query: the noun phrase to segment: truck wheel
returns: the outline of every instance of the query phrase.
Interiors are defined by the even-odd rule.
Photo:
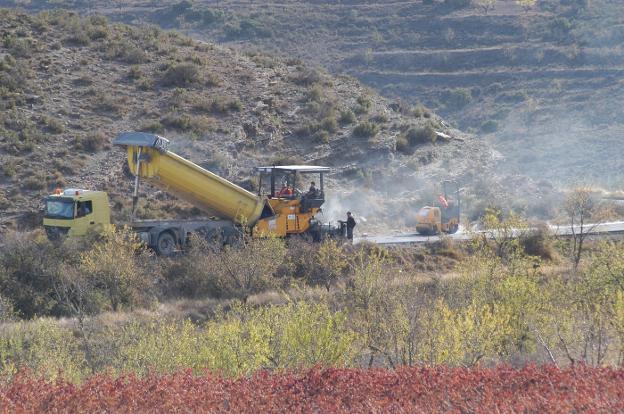
[[[455,225],[450,226],[449,230],[449,234],[454,234],[458,231],[459,227],[459,225],[457,224],[453,224]]]
[[[156,247],[156,251],[159,255],[164,256],[170,256],[174,255],[176,243],[174,237],[170,231],[166,231],[161,233],[158,237]]]

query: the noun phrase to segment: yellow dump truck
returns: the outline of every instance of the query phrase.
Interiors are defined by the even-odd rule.
[[[259,187],[256,195],[168,150],[169,140],[154,134],[137,132],[126,132],[118,135],[113,144],[127,147],[127,159],[130,170],[135,176],[135,185],[133,197],[133,212],[136,205],[140,181],[144,180],[202,210],[211,219],[191,220],[141,220],[128,223],[143,241],[161,255],[170,255],[185,246],[191,233],[199,233],[208,238],[220,238],[227,243],[238,237],[245,226],[255,235],[273,235],[284,237],[294,234],[306,234],[318,241],[325,233],[334,236],[344,234],[344,228],[321,224],[315,217],[325,200],[324,176],[331,170],[327,167],[311,166],[269,166],[256,168],[259,174]],[[110,225],[110,213],[107,193],[75,189],[70,189],[47,196],[44,223],[49,238],[56,238],[66,234],[79,236],[87,233],[90,229]],[[297,188],[314,182],[306,192]]]

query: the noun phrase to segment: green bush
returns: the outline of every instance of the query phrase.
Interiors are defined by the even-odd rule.
[[[205,112],[223,113],[232,112],[241,112],[243,108],[243,104],[238,98],[234,98],[225,96],[217,96],[211,100],[206,103],[204,102],[200,102],[195,105],[194,104],[194,108]]]
[[[63,132],[65,131],[65,127],[62,122],[55,118],[49,117],[48,118],[47,116],[42,118],[42,122],[43,122],[48,131],[54,134],[58,134]]]
[[[76,147],[83,150],[88,152],[93,153],[97,152],[103,149],[108,143],[106,135],[100,131],[96,131],[98,132],[88,134],[81,137],[76,140]]]
[[[145,121],[139,128],[140,131],[158,133],[163,133],[165,130],[165,128],[159,120],[153,120],[151,121]]]
[[[546,226],[540,226],[525,235],[520,239],[520,243],[526,253],[531,256],[536,256],[546,260],[553,260],[556,256],[556,254],[549,228]]]
[[[163,81],[164,85],[169,86],[183,87],[191,85],[199,81],[200,70],[195,64],[182,63],[184,64],[178,64],[170,67],[164,72]]]
[[[497,131],[499,126],[497,121],[492,120],[488,120],[482,124],[480,128],[482,132],[487,133],[493,133]]]
[[[15,57],[25,57],[29,56],[32,52],[32,45],[30,39],[18,38],[12,35],[5,35],[3,42],[4,48],[6,48],[11,55]]]
[[[31,176],[24,179],[21,185],[23,189],[36,191],[45,189],[46,187],[45,182],[41,177]]]
[[[355,115],[352,110],[345,109],[340,112],[340,116],[339,120],[340,124],[347,125],[355,123],[357,119]]]
[[[10,235],[6,244],[0,254],[0,293],[2,297],[11,301],[18,316],[29,319],[37,315],[49,315],[60,316],[64,314],[64,308],[54,296],[54,283],[62,261],[66,257],[61,250],[47,241],[42,235],[32,236],[14,233]],[[45,185],[45,180],[39,177],[37,189],[43,189]]]
[[[317,305],[301,302],[256,309],[239,305],[200,328],[188,321],[181,323],[151,321],[146,324],[131,323],[118,335],[120,339],[115,364],[117,369],[145,374],[152,370],[158,372],[171,372],[183,368],[190,368],[199,372],[206,369],[230,376],[248,375],[262,368],[284,369],[306,367],[318,365],[341,366],[350,364],[355,354],[357,336],[348,326],[346,313],[332,311],[324,304]]]
[[[404,154],[409,154],[413,153],[413,149],[409,142],[408,138],[403,134],[402,134],[397,137],[396,142],[396,150]]]
[[[307,91],[306,95],[306,99],[308,102],[312,102],[321,103],[325,100],[325,92],[321,85],[317,84],[315,84],[312,88]]]
[[[431,115],[430,111],[424,106],[420,104],[417,104],[412,110],[412,115],[417,118],[426,117],[424,118],[429,118]]]
[[[357,137],[364,138],[372,138],[377,135],[379,131],[379,127],[377,124],[370,122],[363,122],[356,126],[353,131],[353,135]]]
[[[69,380],[77,382],[83,379],[89,372],[84,362],[85,356],[78,341],[74,336],[71,330],[61,327],[57,321],[48,319],[39,319],[32,322],[21,322],[2,326],[0,333],[0,375],[9,378],[17,373],[19,369],[27,368],[46,378],[53,379],[61,376]]]
[[[431,124],[426,124],[425,126],[416,128],[416,127],[409,128],[406,132],[405,136],[412,147],[413,146],[422,144],[433,143],[437,140],[437,135],[435,130]]]
[[[321,120],[320,124],[320,128],[325,131],[329,133],[335,133],[338,129],[338,123],[335,117],[331,116],[329,116]]]
[[[444,102],[449,109],[456,110],[462,109],[472,101],[472,96],[470,90],[466,88],[457,88],[457,89],[445,91],[442,95]]]
[[[194,116],[185,114],[181,114],[177,112],[171,112],[163,117],[160,121],[160,124],[165,127],[185,132],[193,132],[200,135],[214,129],[215,124],[214,119],[204,116]],[[151,126],[157,126],[154,122]]]
[[[139,65],[132,65],[129,70],[128,73],[128,78],[132,80],[138,80],[144,77],[144,74]]]
[[[384,113],[380,113],[371,117],[370,121],[380,124],[387,123],[389,120],[388,116]]]
[[[357,98],[357,105],[354,109],[354,112],[360,114],[364,114],[369,112],[372,106],[372,100],[367,96],[362,95]]]
[[[124,109],[125,98],[121,99],[117,97],[112,96],[109,92],[101,90],[97,90],[95,95],[92,99],[93,106],[96,111],[107,114],[112,115],[118,116],[123,114],[125,107]]]
[[[329,137],[330,137],[329,133],[325,130],[317,130],[312,136],[313,139],[318,142],[325,144],[329,143]]]
[[[297,74],[290,78],[296,84],[304,86],[310,86],[314,84],[322,84],[325,79],[322,72],[318,69],[299,68]]]
[[[225,36],[231,39],[250,38],[264,38],[273,37],[273,30],[263,22],[250,17],[246,17],[240,20],[234,20],[227,23],[224,27]]]
[[[6,160],[0,168],[2,169],[3,174],[7,177],[11,178],[15,176],[17,171],[16,170],[16,166],[15,162],[10,161]]]

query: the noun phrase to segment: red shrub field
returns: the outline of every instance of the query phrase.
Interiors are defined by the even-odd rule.
[[[367,412],[416,413],[433,412],[480,413],[513,412],[567,413],[574,412],[624,412],[624,370],[579,366],[563,369],[547,366],[528,366],[521,369],[500,366],[496,368],[434,368],[406,367],[395,370],[383,369],[351,369],[317,368],[303,372],[277,373],[260,372],[250,377],[230,379],[209,374],[197,376],[188,371],[167,375],[152,375],[141,378],[130,376],[113,378],[99,374],[78,386],[61,380],[51,382],[22,373],[0,388],[0,405],[2,412],[74,412],[78,413],[113,412],[232,412],[240,413],[281,412],[293,413],[304,412]]]

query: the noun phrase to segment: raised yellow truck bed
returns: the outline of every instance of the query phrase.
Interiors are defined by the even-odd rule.
[[[251,227],[262,217],[268,217],[274,214],[266,199],[256,195],[172,152],[167,149],[169,141],[163,138],[153,134],[139,132],[126,132],[118,135],[113,144],[127,147],[128,164],[132,173],[167,192],[190,203],[208,214],[232,221],[237,224],[245,224]]]

